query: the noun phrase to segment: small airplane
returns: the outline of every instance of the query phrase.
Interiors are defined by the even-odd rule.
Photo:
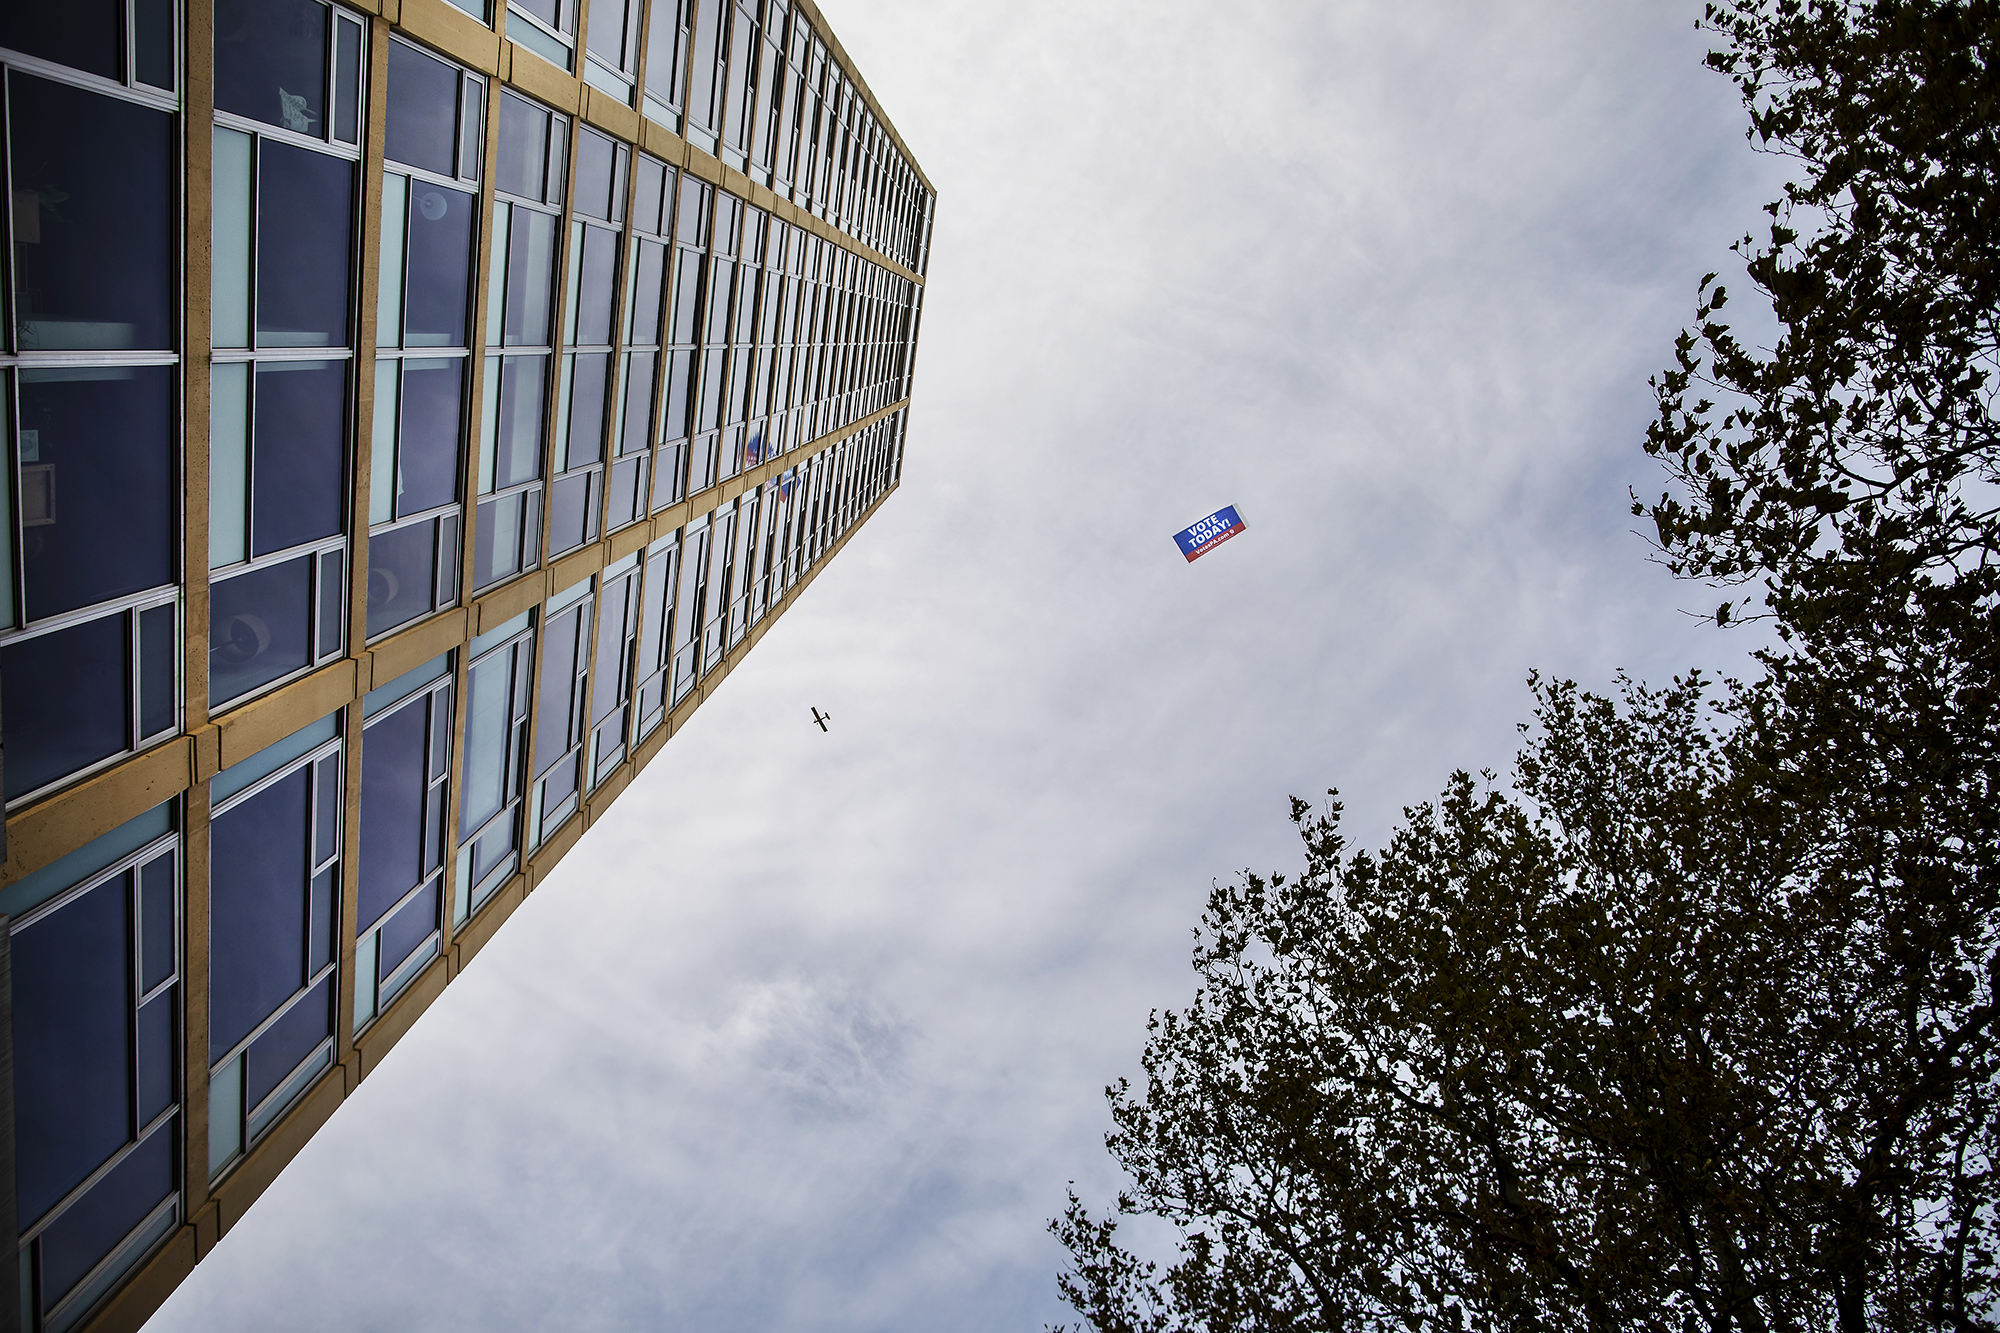
[[[815,705],[812,709],[813,720],[823,732],[828,732],[827,723],[830,719],[830,714],[822,715]]]

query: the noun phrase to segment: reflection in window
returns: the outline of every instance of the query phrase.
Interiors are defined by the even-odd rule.
[[[180,996],[180,870],[172,806],[161,806],[0,893],[0,908],[11,916],[14,1124],[23,1303],[30,1325],[57,1330],[72,1325],[179,1224]]]
[[[335,713],[210,778],[209,931],[209,1176],[219,1177],[333,1062],[342,807],[340,714]]]
[[[209,663],[211,705],[217,707],[338,655],[342,652],[343,551],[336,543],[319,551],[260,565],[211,583]]]

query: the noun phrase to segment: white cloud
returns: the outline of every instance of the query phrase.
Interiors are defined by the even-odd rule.
[[[1749,645],[1677,614],[1704,599],[1646,563],[1624,492],[1658,484],[1638,447],[1650,405],[1644,382],[1691,311],[1693,286],[1772,188],[1772,167],[1748,154],[1730,87],[1700,69],[1692,6],[1561,3],[952,5],[842,0],[830,18],[942,193],[904,487],[165,1308],[156,1328],[1021,1329],[1063,1317],[1051,1282],[1061,1254],[1041,1230],[1069,1179],[1106,1198],[1101,1087],[1136,1066],[1147,1010],[1185,998],[1187,935],[1213,876],[1295,860],[1284,797],[1341,786],[1359,839],[1379,842],[1402,806],[1434,795],[1452,767],[1507,767],[1531,666],[1595,682],[1738,660]],[[1170,533],[1233,501],[1249,532],[1189,567]]]

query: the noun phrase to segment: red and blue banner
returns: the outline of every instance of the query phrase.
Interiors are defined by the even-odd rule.
[[[1190,562],[1244,531],[1246,526],[1233,506],[1228,506],[1202,519],[1175,535],[1175,540],[1186,560]]]

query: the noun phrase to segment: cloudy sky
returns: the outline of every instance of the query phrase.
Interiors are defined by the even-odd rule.
[[[1052,1284],[1063,1254],[1043,1230],[1070,1180],[1100,1204],[1113,1193],[1102,1086],[1136,1067],[1148,1010],[1187,1001],[1189,932],[1213,877],[1297,860],[1285,797],[1341,788],[1355,837],[1372,845],[1456,768],[1508,767],[1531,667],[1592,683],[1740,664],[1751,642],[1680,613],[1704,600],[1648,564],[1624,496],[1660,485],[1641,451],[1649,373],[1665,362],[1699,281],[1772,194],[1778,166],[1749,152],[1731,87],[1702,68],[1695,0],[1202,0],[823,0],[826,12],[941,193],[904,486],[156,1317],[154,1330],[335,1329],[1034,1330],[1065,1315]],[[1170,534],[1228,502],[1249,532],[1190,567]]]

